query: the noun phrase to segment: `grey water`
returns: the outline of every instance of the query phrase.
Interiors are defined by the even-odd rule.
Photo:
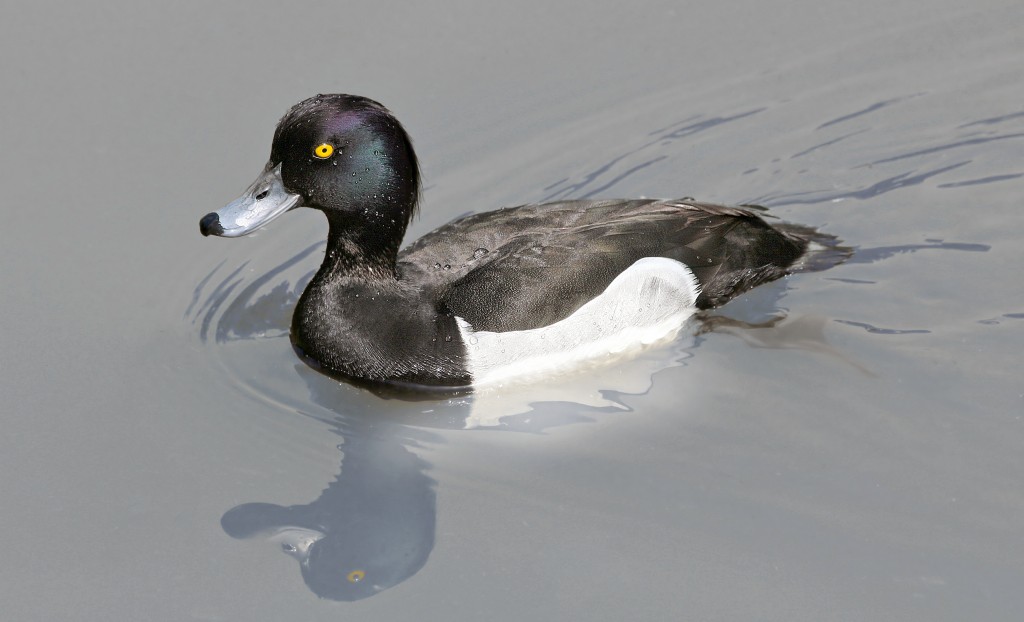
[[[0,413],[0,523],[8,535],[0,566],[1,618],[15,620],[479,620],[1017,620],[1024,604],[1024,391],[1020,365],[1024,334],[1024,202],[1024,8],[1017,1],[709,2],[528,2],[522,3],[132,3],[24,4],[8,9],[0,26],[0,175],[3,181]],[[237,240],[203,239],[197,219],[236,196],[265,163],[275,122],[294,103],[320,91],[370,96],[388,106],[412,134],[427,184],[409,240],[463,214],[548,199],[651,196],[766,205],[781,220],[820,227],[856,249],[849,261],[827,272],[798,274],[756,289],[693,323],[676,341],[622,365],[496,394],[437,401],[389,401],[320,375],[297,359],[287,337],[291,306],[323,254],[324,221],[309,209],[288,214],[257,235]]]

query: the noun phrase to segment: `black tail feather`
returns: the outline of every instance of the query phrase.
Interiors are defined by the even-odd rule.
[[[835,236],[823,233],[812,227],[787,223],[773,224],[773,227],[790,239],[797,240],[806,245],[806,249],[803,255],[790,266],[787,271],[792,273],[813,272],[827,270],[844,262],[852,256],[854,251],[852,247],[842,245],[841,241]]]

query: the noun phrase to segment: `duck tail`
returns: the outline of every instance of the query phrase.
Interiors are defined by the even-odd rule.
[[[792,273],[821,271],[829,269],[842,263],[852,256],[854,251],[852,247],[842,245],[841,241],[835,236],[823,233],[812,227],[785,223],[773,226],[787,237],[800,243],[805,246],[805,251],[787,270]]]

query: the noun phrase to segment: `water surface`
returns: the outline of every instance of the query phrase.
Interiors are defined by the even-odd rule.
[[[576,4],[425,7],[253,3],[245,8],[96,2],[78,7],[23,7],[0,27],[4,91],[1,159],[7,197],[3,238],[3,420],[0,518],[11,536],[0,569],[0,595],[10,619],[363,619],[1012,620],[1019,616],[1024,568],[1024,395],[1019,381],[1024,314],[1020,205],[1024,182],[1024,10],[1011,1],[867,2]],[[827,272],[796,275],[752,291],[706,317],[674,343],[623,366],[497,398],[408,403],[382,399],[319,375],[296,359],[286,334],[291,307],[321,257],[325,223],[312,211],[291,213],[257,235],[233,241],[200,238],[197,218],[234,197],[263,166],[276,120],[293,103],[316,92],[354,92],[383,101],[405,123],[425,168],[424,204],[410,239],[465,213],[544,199],[653,196],[768,205],[780,219],[824,228],[857,249],[850,262]]]

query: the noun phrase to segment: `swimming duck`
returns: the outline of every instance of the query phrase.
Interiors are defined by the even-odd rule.
[[[420,180],[417,159],[405,129],[383,105],[352,94],[314,96],[293,106],[278,123],[266,168],[236,201],[200,219],[201,234],[234,237],[250,234],[289,210],[305,205],[323,211],[329,223],[325,260],[297,302],[291,329],[292,344],[307,361],[325,373],[377,389],[460,392],[628,354],[639,347],[672,337],[696,310],[719,306],[746,290],[795,271],[825,268],[843,259],[834,238],[804,226],[766,223],[757,206],[727,207],[688,200],[576,200],[526,205],[471,215],[449,223],[400,250],[402,239],[419,202]]]

